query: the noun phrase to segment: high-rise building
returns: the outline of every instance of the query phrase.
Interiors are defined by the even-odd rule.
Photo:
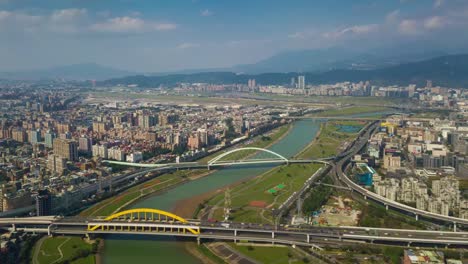
[[[256,80],[254,79],[249,79],[248,82],[248,87],[251,88],[255,88],[256,86]]]
[[[37,216],[47,216],[52,214],[52,197],[47,190],[40,190],[37,196],[36,197],[36,210]]]
[[[151,115],[141,115],[143,116],[139,116],[139,125],[142,129],[143,128],[147,129],[151,127],[156,126],[157,122],[157,118],[155,116]]]
[[[160,113],[159,116],[158,121],[160,126],[166,126],[166,125],[175,123],[178,119],[178,115],[162,113]]]
[[[47,167],[50,172],[58,173],[59,175],[63,175],[67,167],[66,166],[66,159],[57,155],[56,155],[53,154],[48,156]]]
[[[412,84],[408,86],[408,97],[412,98],[414,96],[416,89],[416,85],[414,84]]]
[[[102,144],[104,145],[96,145],[92,146],[92,153],[94,157],[100,157],[104,159],[108,159],[109,155],[109,153],[108,148],[106,144]]]
[[[91,152],[92,148],[92,139],[84,136],[83,136],[79,138],[79,144],[78,149],[80,152],[87,153]]]
[[[105,133],[108,129],[108,125],[104,122],[93,122],[93,131],[96,132],[101,133]]]
[[[108,157],[109,159],[113,159],[119,161],[124,161],[125,159],[125,154],[120,148],[116,147],[111,147],[113,148],[108,149]]]
[[[296,84],[295,79],[293,76],[291,79],[291,87],[293,87],[294,88]]]
[[[78,160],[78,145],[76,141],[67,139],[63,139],[55,138],[53,142],[53,146],[54,154],[65,158],[71,161],[75,161]]]
[[[432,80],[427,80],[426,84],[426,88],[432,88],[433,85]]]
[[[299,89],[303,89],[304,90],[306,86],[305,85],[305,76],[301,75],[302,76],[298,76],[298,87]]]
[[[53,141],[56,137],[56,134],[53,132],[49,130],[48,130],[45,135],[45,143],[46,147],[51,148],[53,147]]]
[[[18,142],[25,143],[23,142],[27,142],[27,135],[25,131],[21,128],[17,128],[19,129],[14,129],[12,132],[12,139]]]
[[[31,143],[32,144],[36,144],[40,142],[41,142],[42,138],[41,140],[41,135],[40,130],[31,130],[29,136],[30,136],[29,140]]]

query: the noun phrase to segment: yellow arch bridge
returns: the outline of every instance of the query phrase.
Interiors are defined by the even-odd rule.
[[[124,231],[141,232],[169,232],[184,233],[189,232],[196,235],[200,234],[200,228],[190,223],[185,219],[172,213],[156,209],[144,208],[137,209],[133,209],[127,210],[113,214],[101,220],[102,219],[95,220],[88,222],[87,231],[119,231],[126,232]]]

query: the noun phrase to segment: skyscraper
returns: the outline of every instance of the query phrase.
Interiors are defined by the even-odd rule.
[[[31,131],[30,132],[30,137],[29,142],[30,140],[31,144],[36,144],[40,142],[41,142],[41,135],[40,130],[33,130]]]
[[[80,152],[87,153],[91,152],[92,144],[92,139],[88,138],[84,136],[83,136],[79,138],[79,145],[78,149]]]
[[[40,190],[37,196],[36,197],[36,210],[37,216],[44,216],[51,215],[52,213],[52,197],[47,190]]]
[[[305,87],[305,76],[301,75],[303,76],[298,76],[298,87],[299,89],[303,89],[304,91]]]
[[[56,134],[50,130],[48,130],[45,135],[45,143],[46,147],[51,148],[53,147],[53,141],[56,137]]]
[[[60,139],[56,138],[53,142],[53,146],[54,154],[72,161],[76,161],[78,158],[78,149],[77,142],[72,140],[64,139]]]

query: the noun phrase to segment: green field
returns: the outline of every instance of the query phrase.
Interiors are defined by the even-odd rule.
[[[310,97],[287,95],[280,95],[272,94],[260,93],[255,95],[258,97],[267,98],[273,100],[279,100],[305,102],[327,104],[347,104],[370,105],[393,105],[398,106],[409,101],[409,100],[401,98],[372,97],[362,97],[340,96],[308,96]]]
[[[183,182],[187,177],[200,175],[209,172],[206,170],[199,169],[201,170],[182,170],[170,173],[167,173],[160,176],[145,183],[133,187],[117,195],[99,202],[83,211],[78,215],[82,216],[107,216],[115,212],[119,208],[133,200],[143,196],[171,186]],[[264,148],[271,144],[283,136],[288,132],[291,125],[285,125],[265,134],[268,138],[262,137],[257,137],[250,143],[244,146]],[[244,155],[250,155],[254,153],[247,151],[241,151],[228,156],[228,158],[232,158],[232,156],[239,158],[245,157]],[[215,153],[198,161],[202,163],[207,161],[221,154],[219,153]]]
[[[231,206],[233,209],[230,216],[233,221],[242,222],[272,223],[271,209],[276,208],[280,205],[295,191],[301,188],[306,180],[323,165],[317,164],[293,164],[291,165],[284,165],[273,169],[253,179],[245,181],[230,190],[231,196]],[[208,205],[214,206],[214,210],[213,217],[218,220],[222,219],[224,200],[225,193],[221,193],[209,200]],[[259,206],[252,206],[251,202],[262,202],[267,207]],[[269,190],[275,190],[275,193],[270,193]],[[278,188],[279,185],[285,186],[282,188]]]
[[[281,247],[253,246],[245,246],[237,245],[233,243],[229,243],[229,246],[246,256],[251,258],[261,263],[275,264],[292,263],[296,264],[307,263],[313,263],[311,259],[306,257],[293,248],[287,247]]]
[[[173,185],[183,182],[187,177],[192,176],[197,174],[206,173],[206,170],[182,170],[162,175],[145,183],[135,186],[115,196],[113,196],[98,203],[83,211],[78,215],[83,216],[107,216],[111,214],[120,207],[133,200],[137,198],[154,192]]]
[[[97,90],[87,94],[91,95],[95,101],[104,102],[104,101],[108,102],[118,100],[150,100],[156,102],[162,102],[166,103],[169,102],[173,103],[210,104],[233,105],[233,104],[250,105],[269,105],[277,103],[269,101],[244,98],[224,98],[209,94],[197,96],[189,95],[175,95],[159,94],[150,92],[128,91],[123,91],[120,89],[114,89],[110,90],[102,91]],[[309,105],[313,103],[291,102],[295,105]]]
[[[37,260],[39,264],[65,263],[82,264],[95,264],[95,257],[93,251],[93,246],[85,241],[79,237],[47,237],[43,242],[39,248],[34,247],[35,255],[37,254]]]
[[[360,127],[364,127],[366,123],[359,121],[329,121],[322,124],[319,136],[305,149],[296,156],[299,158],[305,159],[316,158],[320,158],[333,156],[339,153],[341,147],[355,139],[358,133],[353,133],[343,132],[339,131],[338,125],[343,125]]]
[[[340,116],[346,116],[360,114],[371,113],[375,113],[382,112],[390,110],[390,108],[383,107],[379,106],[350,106],[352,107],[347,107],[343,108],[326,110],[315,114],[317,116],[331,117]]]

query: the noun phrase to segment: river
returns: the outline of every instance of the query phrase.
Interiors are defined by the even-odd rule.
[[[106,236],[104,252],[102,253],[104,264],[153,263],[201,263],[187,252],[175,241],[171,239],[149,236],[128,236]],[[221,188],[244,179],[250,178],[262,174],[274,166],[256,166],[258,167],[240,168],[228,168],[217,171],[203,178],[180,185],[164,193],[149,197],[134,204],[132,208],[154,208],[171,211],[178,201],[192,197]],[[313,140],[320,128],[321,120],[302,120],[294,123],[291,131],[276,143],[272,145],[269,149],[282,155],[288,158],[293,156],[299,152]]]

